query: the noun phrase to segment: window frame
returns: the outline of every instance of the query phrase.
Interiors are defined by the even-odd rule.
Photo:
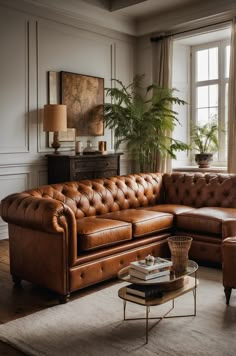
[[[229,77],[225,77],[226,59],[226,48],[230,43],[230,39],[222,39],[224,40],[219,40],[191,46],[190,52],[191,58],[191,118],[190,127],[194,126],[197,121],[196,115],[197,89],[198,87],[211,85],[218,84],[218,124],[221,129],[219,132],[219,149],[214,160],[214,166],[224,166],[227,164],[227,160],[226,133],[227,129],[226,124],[227,120],[225,106],[225,91],[226,85],[229,81]],[[218,46],[218,79],[212,79],[200,81],[196,81],[197,66],[197,62],[196,55],[197,51],[207,49],[214,48]],[[194,161],[194,155],[192,155],[192,161]],[[191,141],[191,134],[190,139]]]

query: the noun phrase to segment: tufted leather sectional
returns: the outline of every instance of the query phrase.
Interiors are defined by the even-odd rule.
[[[1,203],[1,216],[9,225],[10,263],[11,273],[16,284],[23,279],[46,287],[60,294],[64,302],[71,292],[116,276],[118,270],[136,259],[144,258],[148,254],[168,256],[167,237],[173,234],[186,234],[194,237],[190,253],[191,258],[203,261],[221,263],[221,241],[226,237],[236,235],[236,175],[222,174],[188,174],[176,173],[168,174],[150,173],[64,183],[44,186],[6,197]]]

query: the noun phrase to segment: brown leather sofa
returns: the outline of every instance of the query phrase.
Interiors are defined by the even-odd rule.
[[[10,267],[14,282],[19,283],[23,279],[48,288],[60,294],[62,302],[67,300],[71,292],[93,284],[116,276],[118,270],[127,265],[133,260],[143,258],[148,254],[169,256],[167,237],[173,234],[186,234],[194,237],[189,257],[198,260],[208,262],[221,263],[221,241],[226,237],[236,235],[236,175],[206,174],[184,174],[180,173],[164,174],[142,174],[49,185],[8,196],[1,203],[1,216],[9,225]]]
[[[236,272],[235,274],[236,268],[236,237],[229,237],[225,239],[224,238],[222,245],[222,256],[223,262],[222,266],[223,278],[223,283],[226,299],[226,304],[229,305],[232,289],[236,289]]]

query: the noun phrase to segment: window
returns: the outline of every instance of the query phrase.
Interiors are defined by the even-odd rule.
[[[224,165],[227,160],[227,111],[228,91],[229,69],[230,47],[228,40],[223,40],[216,42],[208,43],[201,45],[191,47],[192,69],[192,114],[193,124],[201,125],[215,121],[218,124],[219,130],[218,134],[219,138],[219,150],[214,160],[216,162],[220,165]]]

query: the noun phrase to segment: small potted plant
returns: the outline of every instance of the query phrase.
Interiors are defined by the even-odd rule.
[[[217,124],[213,123],[207,123],[207,124],[195,126],[193,129],[192,140],[194,144],[194,149],[196,149],[199,153],[195,154],[195,160],[198,165],[199,165],[199,168],[209,168],[210,165],[213,160],[213,155],[218,149],[218,128]]]

